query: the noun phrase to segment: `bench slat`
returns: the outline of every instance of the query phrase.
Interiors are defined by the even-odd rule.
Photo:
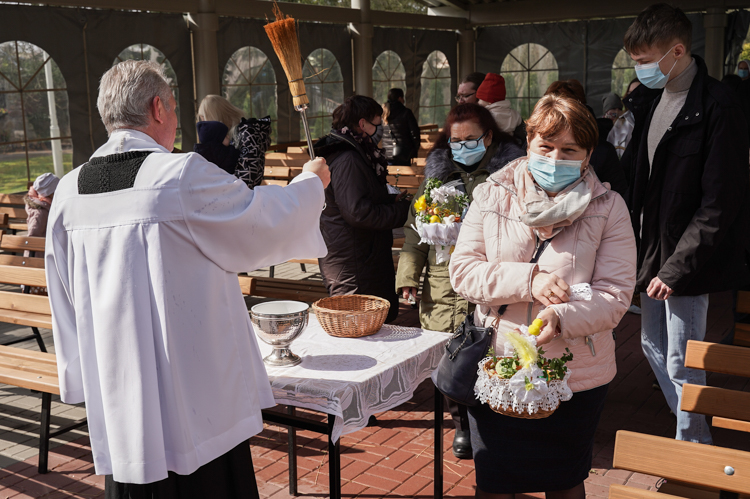
[[[18,370],[35,374],[39,374],[52,377],[57,377],[57,370],[56,366],[51,366],[46,364],[20,359],[0,356],[0,367]]]
[[[738,420],[715,416],[713,417],[711,422],[712,426],[717,427],[750,433],[750,422]]]
[[[700,341],[688,340],[685,361],[685,366],[691,368],[726,374],[746,377],[750,377],[750,349],[738,346],[726,345]]]
[[[60,394],[58,377],[20,371],[5,367],[0,366],[0,383],[3,383],[24,388],[35,390],[47,393]]]
[[[37,286],[46,287],[46,277],[44,269],[22,267],[9,265],[0,265],[0,283],[11,284]]]
[[[695,385],[685,383],[683,387],[681,409],[684,411],[702,414],[710,416],[717,416],[737,420],[750,421],[750,393],[715,387]]]
[[[22,349],[17,347],[0,345],[0,355],[1,357],[18,359],[57,367],[56,359],[56,355],[52,353]]]
[[[254,295],[255,282],[256,282],[255,278],[246,276],[238,276],[239,281],[241,290],[244,295]]]
[[[289,181],[287,180],[266,179],[264,179],[261,185],[273,185],[284,186],[288,185]]]
[[[0,308],[0,322],[3,322],[25,326],[52,329],[52,324],[51,315],[40,314],[10,310]]]
[[[9,206],[0,206],[0,213],[7,213],[10,219],[19,219],[26,220],[27,214],[24,208],[15,207]]]
[[[5,291],[0,291],[0,313],[7,314],[7,311],[22,312],[36,314],[51,315],[51,310],[48,296],[26,294],[22,293]]]
[[[750,324],[739,323],[735,323],[734,345],[744,347],[750,347]]]
[[[45,237],[34,237],[9,235],[5,234],[0,240],[0,249],[11,251],[29,250],[30,251],[38,251],[45,252]]]
[[[312,289],[325,289],[325,285],[319,281],[291,280],[285,279],[262,277],[253,277],[257,281],[256,286],[287,288]]]
[[[609,491],[609,499],[683,499],[682,497],[666,494],[659,492],[642,489],[616,484],[611,484]]]
[[[0,205],[14,205],[22,207],[25,205],[24,198],[25,194],[0,194]]]
[[[413,176],[417,175],[422,176],[424,175],[424,167],[414,166],[398,166],[392,165],[388,167],[388,172],[390,175],[394,175],[398,174],[402,176]]]
[[[30,257],[17,256],[4,254],[0,254],[0,265],[16,266],[29,268],[44,269],[45,264],[44,258]]]
[[[733,492],[744,493],[750,492],[750,453],[736,450],[706,445],[620,430],[617,433],[614,456],[614,467],[631,471],[663,477],[669,480],[675,480],[698,486],[707,486]],[[728,465],[736,470],[734,475],[726,475],[723,468]]]

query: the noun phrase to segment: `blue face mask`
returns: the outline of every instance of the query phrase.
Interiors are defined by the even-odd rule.
[[[473,165],[481,161],[486,152],[486,148],[484,142],[485,133],[477,139],[473,140],[453,142],[449,142],[453,158],[457,162],[467,166]],[[471,145],[477,144],[472,150],[467,147],[467,143]]]
[[[746,69],[739,69],[738,71],[738,75],[743,79],[748,78],[749,75],[750,77],[750,71]]]
[[[667,83],[672,70],[675,66],[677,61],[676,59],[672,67],[666,75],[662,72],[659,64],[671,51],[676,45],[671,48],[667,52],[659,61],[646,64],[639,64],[635,66],[635,71],[638,78],[642,84],[651,89],[661,89],[665,87]]]
[[[537,184],[543,189],[548,192],[557,193],[580,178],[582,164],[582,160],[555,160],[529,151],[528,170],[532,175]]]

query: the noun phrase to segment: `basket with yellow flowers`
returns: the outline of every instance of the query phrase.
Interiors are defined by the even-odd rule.
[[[420,242],[436,246],[436,263],[442,263],[448,260],[457,240],[463,218],[469,205],[468,195],[456,188],[461,185],[461,180],[445,183],[435,178],[428,178],[425,183],[424,194],[415,200],[414,205],[416,213],[416,226],[412,226],[420,236]]]
[[[570,400],[573,394],[568,385],[571,372],[566,365],[573,357],[568,348],[561,358],[545,358],[543,348],[537,347],[534,332],[538,334],[539,324],[533,324],[528,328],[530,336],[517,331],[505,333],[505,354],[497,357],[491,348],[488,357],[480,361],[477,381],[474,390],[476,397],[480,402],[488,404],[493,411],[513,417],[529,419],[538,419],[550,416],[558,407],[560,402]]]

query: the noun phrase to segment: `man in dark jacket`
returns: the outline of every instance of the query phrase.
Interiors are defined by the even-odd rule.
[[[383,118],[387,126],[384,129],[383,146],[386,151],[386,156],[390,165],[410,166],[412,158],[417,157],[421,139],[419,127],[413,112],[404,105],[404,91],[399,88],[391,88],[388,93],[388,100],[385,106],[385,111]]]
[[[651,104],[635,158],[635,175],[632,190],[632,217],[635,233],[640,235],[637,286],[641,292],[642,324],[642,347],[670,407],[677,417],[677,439],[711,444],[711,436],[704,416],[680,411],[683,383],[705,384],[705,372],[684,368],[687,340],[704,340],[709,293],[737,288],[749,275],[745,259],[745,238],[748,209],[748,141],[746,123],[737,100],[725,86],[708,75],[704,60],[690,53],[692,25],[682,11],[664,3],[648,7],[639,15],[625,35],[625,48],[637,64],[635,69],[640,81],[649,88],[664,89]]]

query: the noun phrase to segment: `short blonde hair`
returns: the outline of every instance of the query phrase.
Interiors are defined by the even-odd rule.
[[[224,97],[217,95],[207,95],[202,101],[199,107],[197,121],[217,121],[221,122],[229,128],[229,135],[234,136],[236,127],[244,116],[244,112],[232,104]]]
[[[576,143],[583,148],[589,151],[593,150],[598,144],[599,136],[597,124],[593,115],[584,104],[576,99],[560,95],[551,94],[543,97],[537,103],[532,114],[526,123],[527,134],[529,142],[537,135],[547,139],[555,137],[570,130]]]
[[[147,127],[150,121],[150,107],[153,100],[156,96],[160,98],[166,110],[171,111],[170,97],[173,96],[169,81],[160,65],[152,61],[144,61],[128,60],[119,63],[110,68],[101,78],[97,103],[97,107],[103,122],[109,134],[120,128],[132,128],[137,129]]]

